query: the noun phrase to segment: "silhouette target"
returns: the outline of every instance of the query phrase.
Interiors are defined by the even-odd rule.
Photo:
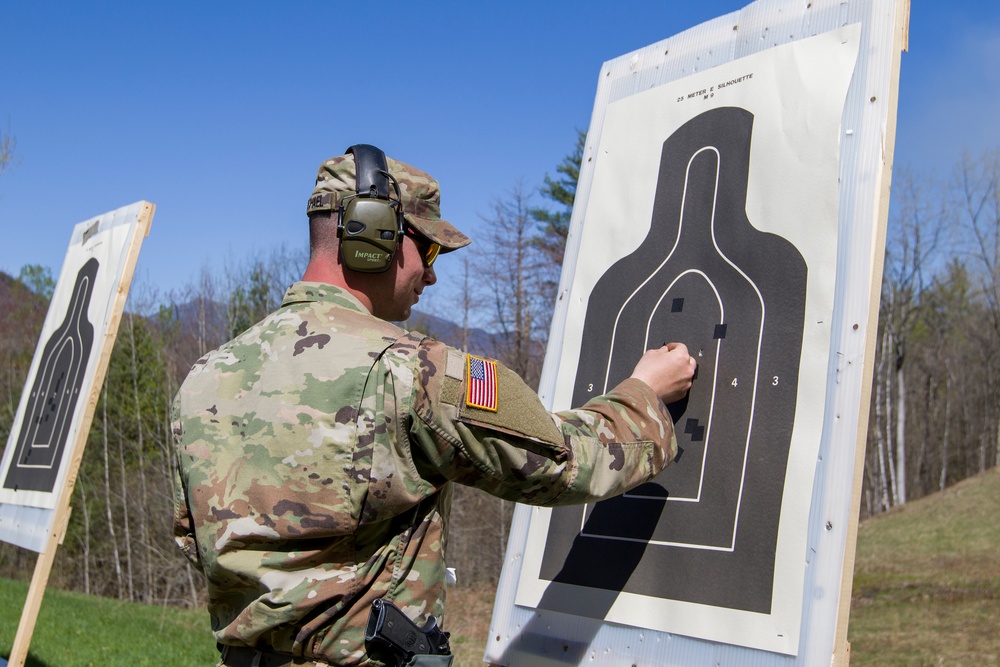
[[[732,106],[708,111],[683,124],[663,144],[649,234],[635,251],[615,263],[598,281],[588,301],[572,405],[580,405],[610,389],[629,375],[642,351],[673,341],[684,342],[699,364],[690,396],[670,407],[682,455],[654,480],[620,497],[589,506],[554,509],[541,565],[541,579],[762,613],[770,613],[780,508],[793,425],[805,308],[807,265],[798,250],[785,238],[753,228],[746,213],[753,114]],[[624,584],[620,574],[608,578],[626,544],[649,542]],[[588,559],[566,558],[572,552],[587,552]],[[658,517],[650,532],[648,516]]]
[[[31,388],[25,413],[16,440],[14,456],[3,485],[5,489],[53,492],[82,385],[85,377],[94,339],[94,327],[88,319],[88,312],[99,264],[98,259],[91,258],[81,268],[77,276],[67,312],[62,323],[53,333],[46,344]]]

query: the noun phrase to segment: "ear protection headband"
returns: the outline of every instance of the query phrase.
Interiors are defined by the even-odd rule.
[[[346,267],[355,271],[373,273],[383,272],[388,269],[403,234],[403,214],[399,186],[389,173],[385,153],[372,145],[360,144],[349,147],[346,152],[354,155],[356,170],[356,194],[342,199],[339,204],[339,217],[337,235],[340,240],[341,255]],[[395,192],[395,200],[390,195],[390,183]]]

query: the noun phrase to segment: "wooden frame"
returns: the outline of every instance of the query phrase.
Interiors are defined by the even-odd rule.
[[[67,260],[78,241],[82,245],[105,224],[108,228],[128,225],[123,249],[116,265],[108,267],[106,271],[116,271],[110,285],[112,293],[100,295],[109,301],[104,321],[96,324],[96,363],[88,385],[83,387],[84,404],[75,408],[73,418],[76,422],[75,436],[62,455],[69,463],[59,463],[61,480],[52,491],[56,498],[53,508],[29,506],[22,508],[9,503],[0,506],[7,524],[13,523],[15,531],[29,521],[36,522],[30,536],[6,540],[40,552],[35,567],[8,663],[13,667],[23,667],[45,590],[58,547],[62,542],[71,513],[70,502],[100,393],[102,389],[142,242],[147,237],[155,209],[152,203],[139,202],[76,225]],[[32,369],[36,368],[44,339],[36,351]],[[59,279],[61,286],[67,277],[67,265]],[[51,308],[46,323],[52,317],[62,315]],[[26,402],[23,396],[19,412],[22,416]],[[12,442],[19,429],[12,431]],[[38,539],[38,534],[45,534],[44,539]],[[26,394],[31,385],[26,383]],[[14,449],[9,442],[7,450]]]
[[[493,616],[486,660],[519,666],[529,656],[539,664],[529,643],[546,639],[570,646],[581,644],[594,665],[632,664],[651,657],[648,650],[640,655],[635,652],[654,642],[662,648],[654,658],[664,664],[700,664],[720,660],[728,664],[779,664],[784,665],[849,664],[849,647],[846,641],[873,362],[893,155],[900,53],[906,47],[909,0],[815,0],[809,4],[784,0],[757,0],[743,9],[606,63],[602,68],[577,195],[560,292],[561,304],[570,300],[566,276],[573,276],[593,177],[607,104],[751,53],[856,23],[862,27],[862,51],[842,120],[840,234],[837,293],[833,317],[835,322],[829,362],[827,415],[816,470],[816,487],[810,508],[803,628],[808,628],[794,657],[740,646],[694,640],[677,634],[598,625],[589,619],[516,605],[514,599],[526,552],[528,526],[537,510],[518,506]],[[568,407],[554,402],[557,348],[567,332],[566,306],[560,305],[554,317],[549,351],[539,393],[549,407]],[[542,631],[538,637],[523,634],[529,623]],[[527,652],[520,656],[517,643],[524,642]]]

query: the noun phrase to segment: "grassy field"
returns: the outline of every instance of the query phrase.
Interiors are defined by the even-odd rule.
[[[860,524],[849,636],[852,666],[1000,666],[1000,468],[994,470]]]
[[[31,644],[26,667],[187,667],[216,665],[219,655],[209,633],[209,621],[206,611],[157,607],[123,602],[48,588]],[[456,666],[481,664],[492,611],[494,587],[449,590],[449,625]],[[8,658],[28,588],[26,583],[0,579],[0,655]]]
[[[206,612],[134,604],[53,589],[47,589],[31,644],[27,667],[94,667],[109,666],[190,667],[194,665],[214,666],[218,654],[208,632],[208,617]],[[28,588],[26,583],[0,580],[0,655],[9,655]]]
[[[852,667],[1000,666],[1000,470],[995,470],[860,524],[850,633]],[[207,613],[131,604],[50,589],[46,593],[28,662],[29,667],[122,666],[190,667],[215,665],[218,655],[208,633]],[[494,588],[449,590],[447,626],[451,632],[457,667],[480,665],[488,632]],[[0,655],[8,656],[27,589],[25,584],[0,579]]]

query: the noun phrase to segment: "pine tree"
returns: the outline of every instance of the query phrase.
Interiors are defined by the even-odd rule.
[[[546,174],[544,186],[539,190],[543,196],[553,202],[556,206],[554,210],[547,208],[532,208],[530,214],[538,224],[538,234],[532,241],[555,266],[561,266],[563,259],[581,166],[586,137],[584,132],[577,130],[577,140],[573,150],[555,169],[561,176],[557,180]]]

